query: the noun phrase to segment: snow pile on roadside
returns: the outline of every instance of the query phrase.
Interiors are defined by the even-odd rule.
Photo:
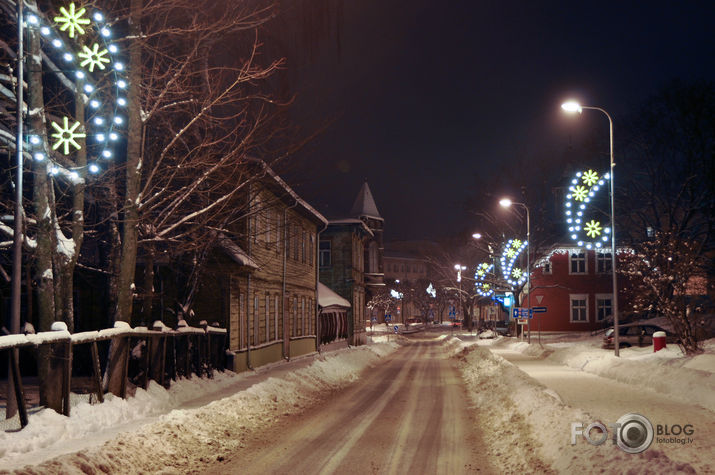
[[[570,473],[599,471],[623,473],[649,473],[655,466],[660,473],[695,473],[690,465],[674,463],[662,451],[651,448],[640,454],[627,454],[608,442],[600,446],[592,446],[580,437],[571,445],[571,424],[576,422],[583,423],[585,428],[594,419],[583,411],[565,405],[542,385],[499,356],[477,345],[463,347],[456,355],[470,397],[477,408],[484,423],[484,440],[488,446],[487,455],[503,472],[517,473],[547,472]]]
[[[711,340],[704,345],[705,353],[691,357],[685,356],[677,346],[671,345],[655,353],[651,347],[620,349],[620,357],[615,357],[612,350],[606,350],[581,342],[569,344],[547,344],[544,351],[537,345],[529,345],[524,342],[505,345],[501,348],[533,356],[541,356],[548,353],[547,359],[590,373],[664,394],[686,403],[697,404],[715,413],[715,376],[715,344]]]
[[[75,446],[73,450],[86,449],[81,452],[61,456],[34,467],[29,466],[17,473],[95,473],[99,472],[128,473],[199,470],[229,453],[254,431],[276,422],[282,416],[298,412],[312,405],[331,391],[355,381],[362,370],[377,363],[381,357],[393,351],[399,346],[393,342],[359,347],[323,355],[307,367],[298,369],[279,379],[271,377],[246,389],[197,409],[174,410],[150,424],[122,427],[126,432],[98,447]],[[6,469],[17,467],[36,458],[32,451],[39,449],[50,450],[55,443],[69,439],[91,439],[93,433],[159,411],[167,412],[179,402],[189,400],[200,394],[209,394],[241,377],[229,373],[210,380],[193,379],[176,382],[169,391],[153,382],[147,391],[137,390],[137,396],[126,400],[114,398],[97,405],[81,404],[74,408],[70,419],[47,410],[31,416],[29,425],[20,432],[0,434],[0,466]]]

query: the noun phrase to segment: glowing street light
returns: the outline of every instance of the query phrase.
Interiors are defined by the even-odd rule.
[[[610,197],[611,219],[610,233],[611,241],[612,290],[612,307],[614,322],[614,336],[615,356],[619,357],[619,329],[618,306],[617,281],[616,264],[615,228],[614,195],[614,171],[613,136],[613,122],[611,116],[602,108],[590,106],[584,106],[575,101],[569,101],[562,104],[562,109],[567,112],[573,113],[577,112],[581,114],[583,109],[588,109],[600,111],[608,118],[609,124],[610,158]]]
[[[504,198],[499,201],[500,207],[509,208],[513,205],[522,207],[526,210],[527,222],[527,270],[527,304],[529,309],[531,309],[531,305],[530,298],[531,296],[530,279],[530,214],[529,209],[526,204],[513,202],[508,198]],[[529,330],[529,343],[530,341],[530,329]],[[530,326],[530,321],[526,323]],[[539,341],[540,339],[540,330],[539,332]],[[522,337],[523,335],[523,329],[522,331]]]
[[[476,240],[481,239],[482,235],[479,233],[473,233],[471,238],[478,239]]]

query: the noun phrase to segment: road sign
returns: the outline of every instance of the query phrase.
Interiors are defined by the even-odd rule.
[[[532,309],[531,309],[533,313],[546,313],[547,311],[547,307],[543,306],[541,307],[532,307]]]
[[[394,326],[394,333],[398,333],[399,328],[396,324],[396,326]]]
[[[385,314],[385,318],[384,316],[386,322],[390,322],[391,320],[391,314],[387,314],[386,316]]]
[[[528,323],[528,319],[520,318],[517,321],[518,324],[521,325],[526,325]]]

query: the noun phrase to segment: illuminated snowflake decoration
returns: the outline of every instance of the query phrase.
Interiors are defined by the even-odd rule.
[[[510,284],[515,287],[524,283],[528,275],[522,270],[516,267],[515,266],[517,260],[522,253],[528,246],[528,242],[515,239],[509,241],[505,244],[500,261],[501,270],[503,278]],[[513,244],[518,241],[518,248]]]
[[[106,57],[108,50],[106,49],[99,50],[99,44],[95,43],[92,49],[88,48],[86,45],[83,45],[83,52],[77,53],[79,57],[85,59],[79,64],[83,67],[88,66],[88,71],[93,72],[95,66],[104,71],[105,67],[104,63],[110,63],[110,59]]]
[[[99,173],[101,161],[113,158],[117,145],[121,144],[126,120],[123,110],[127,105],[127,71],[119,56],[121,47],[111,39],[112,31],[103,14],[92,7],[86,8],[74,2],[59,7],[59,15],[55,16],[53,24],[36,12],[28,11],[28,28],[36,28],[43,38],[42,51],[62,66],[62,70],[77,86],[67,91],[85,104],[84,116],[86,120],[81,123],[71,117],[64,117],[61,123],[50,123],[54,134],[44,130],[30,130],[28,150],[37,161],[50,159],[49,174],[73,178],[88,173]],[[83,147],[87,150],[87,167],[69,168],[66,164],[53,161],[52,150],[67,155]]]
[[[76,132],[76,130],[81,124],[77,121],[70,127],[68,117],[63,117],[63,126],[58,125],[56,122],[52,122],[52,127],[57,131],[51,135],[56,141],[51,149],[56,150],[62,146],[64,155],[69,155],[70,151],[70,145],[79,150],[82,146],[75,140],[85,138],[85,134],[80,132]]]
[[[63,14],[54,18],[54,21],[62,25],[60,28],[61,31],[68,31],[69,38],[74,38],[76,29],[79,34],[84,34],[86,30],[80,25],[89,25],[91,21],[87,18],[82,18],[87,9],[83,8],[76,10],[74,3],[70,3],[69,10],[61,6],[59,11]]]
[[[582,178],[583,183],[587,185],[589,187],[591,187],[598,182],[599,178],[597,173],[592,170],[589,169],[589,170],[583,173]]]
[[[521,247],[522,243],[522,241],[518,239],[514,239],[512,242],[512,247],[515,249],[517,249]]]
[[[494,293],[489,283],[485,282],[485,278],[492,272],[493,268],[493,264],[486,263],[482,263],[477,266],[475,274],[475,289],[478,294],[485,297],[490,296]]]
[[[575,200],[580,201],[585,201],[588,195],[588,189],[584,187],[579,185],[580,186],[572,187],[572,194]]]
[[[609,227],[602,228],[600,216],[604,215],[593,204],[600,191],[606,190],[606,183],[610,178],[610,174],[606,173],[600,176],[593,170],[578,172],[572,180],[566,196],[565,211],[565,216],[570,238],[579,246],[588,249],[599,249],[608,241],[611,231]]]
[[[587,236],[594,238],[598,237],[601,233],[601,229],[600,223],[594,220],[592,220],[587,223],[584,226]]]

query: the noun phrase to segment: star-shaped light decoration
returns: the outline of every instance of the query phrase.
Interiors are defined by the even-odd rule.
[[[590,238],[595,238],[601,234],[601,229],[600,222],[594,221],[596,220],[592,220],[584,225],[584,229],[586,232],[587,236],[592,237]]]
[[[88,65],[88,71],[93,72],[95,66],[102,70],[106,69],[103,63],[109,63],[110,59],[104,56],[108,54],[108,49],[99,50],[99,46],[96,42],[91,49],[84,45],[83,46],[83,51],[77,54],[80,58],[84,58],[80,64],[83,68]]]
[[[523,273],[523,271],[522,270],[518,268],[514,268],[512,271],[512,275],[514,279],[519,280],[521,277]]]
[[[522,241],[518,239],[514,239],[512,242],[512,247],[515,249],[517,249],[521,247],[522,243]]]
[[[76,139],[84,138],[86,134],[74,131],[80,126],[80,122],[75,122],[70,128],[69,123],[69,119],[65,116],[63,119],[63,126],[58,125],[56,122],[52,122],[52,126],[57,132],[50,135],[57,140],[51,149],[56,150],[62,146],[64,155],[68,155],[70,152],[70,144],[78,150],[82,147],[77,143]]]
[[[54,21],[63,25],[59,27],[61,31],[65,31],[69,30],[68,34],[70,38],[74,38],[76,29],[79,35],[84,34],[85,32],[81,25],[88,25],[91,21],[87,18],[82,18],[86,10],[85,8],[75,9],[75,3],[70,3],[68,10],[61,6],[59,11],[63,14],[54,18]]]
[[[509,248],[505,253],[507,257],[511,258],[515,256],[516,254],[516,250],[513,248]]]
[[[490,284],[486,283],[482,285],[482,287],[484,291],[488,291],[490,288]]]
[[[584,201],[584,200],[588,195],[588,189],[580,185],[578,185],[573,189],[572,194],[574,199],[578,201]]]
[[[592,170],[589,169],[588,171],[584,172],[582,176],[582,180],[586,185],[590,187],[597,183],[599,179],[598,174]]]

